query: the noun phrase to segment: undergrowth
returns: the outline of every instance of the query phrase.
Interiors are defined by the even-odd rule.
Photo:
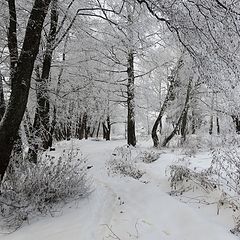
[[[71,150],[67,151],[64,151],[61,156],[57,158],[47,154],[40,155],[36,164],[26,160],[18,159],[15,155],[11,161],[4,179],[1,186],[0,205],[0,215],[2,222],[2,227],[9,230],[13,230],[22,226],[24,222],[28,222],[34,217],[38,215],[52,215],[64,206],[68,202],[84,197],[90,193],[91,183],[87,176],[87,171],[85,165],[86,160],[79,153],[77,150]]]

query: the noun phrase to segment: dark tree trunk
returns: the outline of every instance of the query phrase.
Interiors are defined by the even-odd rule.
[[[106,139],[106,128],[104,123],[102,122],[103,135],[103,139]]]
[[[9,163],[11,154],[16,136],[25,111],[28,99],[31,77],[34,65],[35,60],[38,53],[43,25],[47,12],[51,0],[35,0],[33,7],[31,11],[26,30],[21,53],[18,59],[14,72],[11,77],[11,93],[6,110],[0,124],[0,172],[1,178],[2,180],[6,170]]]
[[[78,136],[79,140],[82,140],[84,137],[84,130],[83,119],[85,114],[84,112],[83,118],[81,115],[79,118],[79,138]]]
[[[218,136],[220,133],[220,128],[219,117],[217,115],[216,119],[217,131]]]
[[[196,132],[196,118],[195,113],[196,112],[192,111],[192,121],[191,125],[192,129],[192,134],[195,134]]]
[[[79,140],[83,139],[84,134],[84,130],[82,124],[82,117],[80,114],[78,122],[78,138]]]
[[[106,124],[107,124],[106,126],[104,122],[102,123],[103,127],[103,138],[107,140],[108,141],[110,140],[111,126],[110,120],[110,116],[107,116]]]
[[[87,127],[88,116],[86,112],[85,112],[83,117],[83,121],[82,125],[83,123],[84,134],[84,138],[87,139],[88,137],[88,125]]]
[[[127,141],[128,145],[136,146],[135,125],[135,103],[134,96],[135,92],[134,87],[134,79],[135,81],[134,72],[134,55],[132,50],[131,49],[128,55],[128,65],[127,72],[128,76],[127,93],[127,105],[128,109],[127,126]]]
[[[211,114],[210,120],[209,133],[211,136],[213,133],[213,117]]]
[[[49,139],[48,143],[49,147],[52,147],[53,141],[53,137],[55,130],[57,122],[57,110],[56,106],[53,106],[53,116],[50,128],[50,129],[49,133],[50,131]]]
[[[158,116],[153,126],[152,131],[152,138],[154,146],[154,147],[158,147],[159,143],[159,140],[157,135],[157,131],[159,124],[161,127],[161,121],[164,113],[167,108],[169,102],[173,93],[174,87],[174,80],[173,78],[169,78],[170,82],[170,86],[169,87],[165,98],[160,111]]]
[[[80,130],[79,137],[80,140],[84,138],[86,138],[87,125],[87,121],[88,117],[86,112],[85,111],[82,118]]]
[[[34,126],[35,130],[39,133],[42,143],[42,148],[47,149],[51,146],[52,142],[52,136],[50,122],[50,106],[48,92],[48,87],[52,58],[53,50],[54,50],[53,46],[55,42],[57,32],[58,18],[57,4],[57,0],[52,0],[51,13],[50,30],[47,39],[47,44],[44,56],[41,76],[38,72],[37,83],[37,104],[35,117],[34,122]]]
[[[97,130],[96,134],[96,138],[100,137],[99,136],[99,134],[101,123],[101,121],[99,121]]]
[[[183,142],[186,140],[187,129],[187,125],[188,111],[188,107],[187,107],[183,115],[182,119],[181,128],[180,133],[181,131],[181,135]]]
[[[240,121],[238,116],[233,115],[231,116],[235,125],[235,129],[237,134],[240,134]]]
[[[90,132],[90,126],[87,126],[85,130],[85,139],[88,139]]]
[[[0,71],[0,120],[1,120],[4,114],[5,110],[5,102],[4,97],[3,86],[3,82],[4,78],[2,74],[1,73]]]
[[[71,132],[72,126],[71,120],[68,120],[66,126],[66,137],[68,141],[71,139],[71,135],[72,131]]]
[[[107,131],[106,140],[109,141],[110,140],[111,128],[110,116],[108,114],[107,119]]]
[[[92,138],[94,134],[96,129],[95,126],[92,128],[91,134],[90,132],[90,137]]]

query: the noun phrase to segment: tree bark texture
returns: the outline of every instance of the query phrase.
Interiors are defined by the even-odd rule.
[[[14,140],[16,136],[24,114],[26,107],[28,99],[30,84],[35,60],[38,54],[41,36],[44,20],[46,16],[48,9],[51,0],[35,0],[31,11],[26,30],[21,52],[19,57],[14,71],[11,77],[11,93],[6,110],[2,119],[0,123],[0,173],[2,180],[10,160],[11,153],[13,148]],[[9,0],[9,10],[10,8],[11,0]],[[11,23],[9,27],[11,29]],[[10,18],[11,20],[11,13]]]
[[[50,72],[51,67],[53,50],[54,50],[53,46],[55,42],[57,32],[58,18],[57,4],[57,0],[52,0],[51,11],[50,29],[47,38],[47,44],[44,56],[42,68],[42,72],[37,74],[37,104],[34,122],[33,126],[36,131],[41,139],[41,144],[43,149],[48,149],[48,147],[51,147],[52,141],[52,133],[50,127],[50,106],[48,92],[48,88]],[[40,72],[40,69],[36,70]]]
[[[132,50],[130,50],[128,56],[128,65],[127,72],[128,76],[127,93],[127,106],[128,110],[127,123],[127,141],[128,145],[136,146],[135,125],[135,107],[134,92],[135,94],[134,85],[134,55]]]

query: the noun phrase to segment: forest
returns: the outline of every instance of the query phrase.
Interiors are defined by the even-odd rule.
[[[148,240],[234,240],[240,237],[240,43],[240,1],[235,0],[35,0],[0,0],[0,239],[13,240],[17,239],[100,240],[108,239],[129,240],[133,239]]]

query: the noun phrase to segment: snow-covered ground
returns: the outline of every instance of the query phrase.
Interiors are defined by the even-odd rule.
[[[95,190],[87,198],[75,203],[70,204],[54,217],[40,217],[24,227],[9,235],[0,234],[0,239],[7,240],[100,240],[115,239],[128,240],[132,239],[149,240],[232,240],[239,239],[228,231],[233,225],[232,214],[230,210],[222,210],[218,216],[216,204],[203,205],[198,202],[190,201],[180,201],[180,198],[173,197],[168,194],[171,190],[169,184],[166,169],[170,164],[181,156],[175,152],[168,150],[163,150],[158,160],[150,164],[144,163],[138,163],[139,168],[143,169],[146,173],[141,179],[137,180],[130,177],[113,176],[109,176],[106,166],[106,162],[112,157],[112,152],[116,147],[124,145],[125,141],[121,140],[111,141],[112,142],[84,140],[80,141],[75,140],[71,142],[61,142],[56,145],[57,153],[65,148],[69,148],[73,147],[80,148],[83,153],[88,159],[88,164],[93,166],[89,171],[89,175],[93,176]],[[197,166],[204,166],[205,162],[209,162],[209,157],[207,153],[201,153],[196,156],[195,161]],[[141,144],[137,147],[137,151],[145,148],[149,148],[150,144],[146,142]]]

